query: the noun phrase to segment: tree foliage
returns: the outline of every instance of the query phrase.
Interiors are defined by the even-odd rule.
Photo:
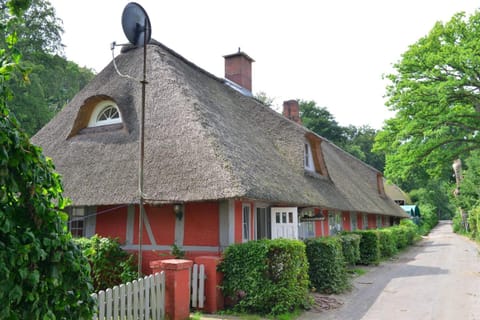
[[[17,72],[12,75],[13,80],[10,85],[11,89],[15,94],[9,103],[9,108],[15,115],[21,125],[29,135],[33,135],[41,128],[81,89],[93,78],[93,72],[89,69],[80,67],[76,64],[66,60],[63,56],[63,46],[61,42],[61,36],[63,29],[61,20],[56,17],[54,9],[48,1],[33,0],[31,7],[24,13],[25,23],[15,23],[16,35],[16,48],[22,52],[21,70],[28,71],[28,76],[21,72]],[[5,37],[0,37],[0,48],[8,49],[5,31],[0,29],[0,33]],[[0,13],[0,16],[7,19],[11,18],[11,14],[5,10]],[[0,0],[0,6],[4,7],[7,0]]]
[[[468,18],[462,13],[457,14],[447,23],[437,23],[429,33],[414,44],[402,55],[402,59],[394,65],[396,72],[387,76],[391,84],[387,87],[388,107],[397,113],[394,118],[387,120],[384,129],[377,137],[375,149],[386,152],[386,175],[397,180],[407,180],[419,169],[424,170],[431,176],[438,176],[450,174],[452,159],[468,157],[469,151],[480,148],[480,137],[477,133],[480,126],[480,54],[480,12],[477,12]]]
[[[337,122],[332,114],[324,107],[317,106],[316,102],[311,100],[309,101],[299,100],[300,115],[303,125],[307,128],[325,138],[337,144],[343,144],[345,141],[344,130]]]
[[[59,175],[54,172],[54,167],[51,161],[42,155],[41,149],[31,144],[27,136],[20,128],[15,118],[9,111],[5,104],[13,94],[9,86],[9,81],[21,58],[20,53],[12,47],[15,42],[15,27],[20,24],[18,16],[29,6],[29,1],[11,1],[3,4],[3,8],[9,8],[12,16],[8,22],[2,21],[6,29],[12,31],[7,35],[8,51],[0,50],[0,274],[0,302],[2,306],[1,319],[88,319],[91,315],[93,301],[90,295],[92,288],[89,272],[88,263],[74,243],[66,225],[67,215],[61,211],[67,202],[62,195],[62,188]]]
[[[310,130],[327,139],[334,143],[341,148],[380,171],[383,171],[385,157],[383,151],[376,152],[372,151],[373,146],[377,132],[376,130],[367,125],[359,127],[351,125],[347,127],[340,126],[333,115],[329,112],[327,108],[318,106],[315,101],[310,101],[300,100],[299,103],[301,120],[303,125]]]

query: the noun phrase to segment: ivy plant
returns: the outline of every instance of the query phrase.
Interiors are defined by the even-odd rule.
[[[53,162],[43,156],[41,149],[31,144],[27,136],[19,127],[18,123],[6,107],[13,94],[9,88],[10,75],[17,70],[21,55],[14,47],[17,36],[13,29],[7,38],[8,50],[0,50],[0,275],[0,303],[2,307],[0,319],[91,319],[93,300],[90,296],[92,289],[88,263],[72,240],[71,234],[67,230],[67,215],[61,211],[68,202],[62,195],[62,187],[60,177],[54,170]],[[19,19],[23,11],[28,8],[29,1],[11,1],[6,3],[11,16],[9,21],[1,21],[1,26],[7,30],[14,19]]]

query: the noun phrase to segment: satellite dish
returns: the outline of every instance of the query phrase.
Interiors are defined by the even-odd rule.
[[[151,26],[150,21],[146,12],[143,7],[138,4],[134,2],[130,2],[125,6],[122,16],[122,25],[124,33],[130,43],[136,46],[142,46],[146,43],[149,43],[151,36]]]

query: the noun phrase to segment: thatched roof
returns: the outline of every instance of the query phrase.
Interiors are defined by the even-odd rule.
[[[330,178],[306,174],[303,163],[304,142],[309,131],[272,110],[253,98],[242,95],[219,79],[194,65],[163,45],[156,43],[148,45],[145,128],[144,194],[147,202],[182,202],[237,198],[257,199],[277,204],[300,206],[318,206],[334,209],[404,216],[404,212],[388,198],[379,194],[376,182],[378,172],[327,141],[321,143]],[[51,121],[31,139],[42,147],[45,154],[53,159],[57,169],[63,176],[65,195],[71,198],[74,205],[101,205],[138,202],[139,116],[141,105],[141,86],[139,82],[120,77],[111,63],[101,72]],[[106,98],[114,100],[121,111],[123,124],[101,128],[85,130],[90,113],[97,102]],[[122,73],[141,79],[143,50],[134,48],[119,55],[116,59],[118,68]]]

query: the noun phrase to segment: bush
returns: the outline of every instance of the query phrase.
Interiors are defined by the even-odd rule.
[[[418,233],[418,227],[414,222],[409,219],[402,219],[400,223],[400,228],[402,228],[406,235],[408,245],[412,245],[415,241],[416,237]]]
[[[95,291],[103,290],[135,279],[138,277],[134,255],[128,253],[121,248],[118,239],[107,238],[96,235],[91,238],[81,238],[76,240],[81,249],[91,266],[91,272],[94,284]]]
[[[359,263],[365,265],[370,265],[374,264],[375,265],[379,264],[380,260],[380,247],[379,238],[378,234],[376,230],[364,230],[362,231],[356,231],[355,233],[361,235],[360,246],[360,258]]]
[[[325,237],[327,238],[306,239],[306,250],[308,261],[310,266],[309,271],[310,281],[317,291],[325,293],[339,293],[346,290],[349,286],[345,265],[345,261],[342,250],[342,244],[339,237]]]
[[[390,229],[394,235],[396,242],[397,249],[401,250],[402,249],[406,247],[407,247],[408,243],[407,235],[404,228],[403,228],[399,226],[393,226],[395,227],[391,227]]]
[[[381,229],[377,230],[379,238],[380,248],[381,257],[386,258],[394,256],[397,252],[397,240],[395,234],[395,232],[389,228],[384,228],[386,229]]]
[[[308,264],[305,252],[305,245],[302,241],[281,239],[269,240],[265,239],[228,246],[224,253],[224,258],[218,269],[224,273],[224,279],[222,288],[226,296],[233,304],[234,311],[250,313],[269,314],[275,315],[285,313],[307,304],[309,283],[308,276]]]
[[[360,259],[360,242],[361,236],[357,234],[349,233],[341,233],[340,238],[342,245],[342,250],[345,262],[348,266],[354,266]]]

